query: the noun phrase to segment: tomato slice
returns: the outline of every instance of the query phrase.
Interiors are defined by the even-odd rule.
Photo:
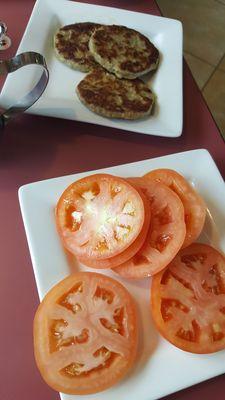
[[[70,394],[86,394],[99,392],[117,383],[127,372],[134,363],[137,345],[137,327],[135,306],[129,293],[120,283],[113,279],[97,273],[82,272],[70,276],[60,282],[50,290],[38,308],[34,321],[34,349],[36,362],[42,376],[49,386],[58,391]]]
[[[153,318],[159,330],[164,337],[173,344],[183,350],[194,353],[210,353],[218,351],[225,348],[225,257],[216,250],[208,245],[195,243],[186,248],[181,250],[175,258],[170,264],[167,269],[153,277],[151,293],[151,305]]]
[[[140,233],[144,223],[145,212],[142,199],[138,192],[127,182],[120,178],[105,174],[96,174],[81,179],[75,182],[66,189],[59,200],[56,209],[56,220],[59,233],[66,248],[78,257],[85,257],[91,259],[105,259],[115,256],[123,251],[132,244]]]
[[[129,178],[129,182],[142,190],[149,201],[151,212],[151,220],[148,234],[143,246],[138,253],[125,263],[115,268],[114,271],[127,278],[139,279],[151,276],[158,272],[167,266],[169,262],[173,259],[181,247],[183,243],[186,231],[184,219],[184,211],[182,203],[177,195],[166,186],[160,183],[142,178]]]
[[[165,184],[171,189],[178,195],[182,202],[184,207],[186,228],[186,236],[182,247],[187,247],[196,240],[199,236],[203,228],[205,220],[206,214],[206,206],[203,200],[190,184],[186,181],[184,177],[175,171],[168,169],[157,169],[152,171],[145,175],[145,178],[151,179]]]
[[[142,229],[140,233],[133,243],[126,249],[121,253],[113,257],[105,259],[97,260],[93,260],[87,257],[79,257],[79,261],[87,266],[94,268],[100,269],[107,268],[112,268],[117,266],[125,262],[135,255],[140,249],[143,245],[145,241],[148,232],[150,221],[151,214],[149,201],[146,197],[142,192],[142,191],[136,188],[138,191],[143,201],[145,213],[144,223]]]

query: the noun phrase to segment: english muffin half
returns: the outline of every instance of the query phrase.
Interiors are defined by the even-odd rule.
[[[88,107],[92,111],[105,117],[128,119],[132,120],[141,118],[150,114],[154,103],[154,95],[147,85],[139,79],[130,80],[124,79],[119,79],[114,75],[109,73],[101,68],[98,68],[89,73],[77,86],[77,94],[82,103]]]
[[[107,26],[102,26],[94,31],[90,38],[89,45],[89,49],[95,60],[103,67],[110,72],[115,74],[118,78],[134,79],[147,73],[157,68],[159,60],[159,52],[155,46],[151,43],[149,39],[137,31],[123,26],[109,25]]]
[[[87,22],[82,23],[77,23],[65,26],[59,29],[56,33],[54,37],[54,47],[56,55],[58,59],[72,68],[84,72],[88,72],[92,70],[96,65],[94,58],[90,52],[88,44],[91,36],[95,29],[100,27],[101,25],[93,23]]]

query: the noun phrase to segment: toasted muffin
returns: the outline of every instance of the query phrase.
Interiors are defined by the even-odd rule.
[[[82,23],[77,23],[70,25],[65,26],[59,29],[56,33],[54,37],[54,46],[56,55],[58,59],[72,68],[78,70],[85,72],[89,72],[96,64],[94,59],[89,50],[88,43],[91,35],[95,29],[100,27],[101,25],[93,23],[87,22]]]
[[[135,30],[123,26],[111,25],[106,26],[102,26],[95,30],[94,31],[90,38],[89,47],[91,53],[96,61],[103,67],[110,72],[115,74],[118,78],[134,79],[149,72],[157,68],[159,60],[159,52],[154,45],[150,42],[148,38]]]
[[[77,86],[77,94],[82,103],[88,107],[92,111],[106,117],[128,119],[132,120],[141,118],[151,113],[154,102],[154,96],[153,94],[146,84],[139,79],[130,80],[124,79],[119,79],[114,75],[109,73],[101,68],[98,68],[89,73]]]

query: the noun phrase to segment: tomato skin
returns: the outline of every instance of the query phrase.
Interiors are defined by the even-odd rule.
[[[186,231],[186,236],[182,247],[184,248],[188,246],[196,240],[199,236],[203,228],[205,220],[206,214],[206,206],[203,200],[193,187],[189,184],[185,178],[177,172],[173,170],[169,169],[157,169],[151,171],[144,176],[145,179],[150,179],[158,182],[162,182],[174,191],[180,198],[183,204],[185,213]]]
[[[142,199],[138,192],[134,188],[121,178],[106,174],[97,174],[88,176],[77,181],[72,184],[64,191],[59,200],[56,207],[56,225],[64,246],[73,254],[78,257],[82,257],[94,260],[100,260],[113,257],[120,253],[130,246],[140,233],[144,223],[144,207]],[[126,206],[131,206],[135,213],[125,211]]]
[[[142,247],[131,259],[115,268],[112,269],[120,275],[126,278],[133,279],[142,279],[153,275],[167,266],[167,265],[173,258],[181,247],[183,243],[186,231],[184,220],[184,211],[182,203],[177,195],[164,184],[140,178],[128,178],[128,181],[136,188],[143,191],[149,201],[151,212],[151,218],[149,230],[145,241]]]
[[[218,309],[224,309],[223,314],[225,314],[225,257],[215,249],[208,245],[198,243],[194,243],[188,247],[182,249],[166,269],[160,272],[153,277],[151,286],[150,305],[152,316],[156,326],[161,335],[168,341],[175,346],[184,351],[199,354],[207,354],[216,352],[225,349],[225,316],[217,320],[218,314]],[[197,311],[195,317],[196,322],[195,325],[196,337],[185,338],[177,332],[176,334],[167,322],[171,320],[173,325],[174,313],[172,316],[169,307],[165,315],[165,309],[163,303],[163,299],[167,302],[175,302],[173,307],[178,307],[178,303],[183,297],[182,304],[184,302],[190,287],[194,288],[194,296],[191,300]],[[220,265],[220,286],[221,294],[214,295],[214,287],[203,291],[198,285],[202,280],[201,276],[205,276],[206,281],[208,276],[211,280],[211,272],[215,265]],[[173,282],[169,293],[167,287],[170,277],[170,273],[175,276],[181,275],[183,280],[183,290],[177,289]],[[221,340],[214,340],[211,336],[213,333],[212,324],[221,324],[223,318],[222,329],[223,336]],[[176,329],[182,330],[187,322],[187,317],[189,312],[186,305],[183,309],[182,317],[178,323]],[[194,278],[193,275],[199,269],[201,275]],[[190,276],[190,281],[184,279],[184,273]],[[202,321],[208,321],[209,326],[204,325]],[[188,294],[187,300],[190,299]]]
[[[100,392],[112,386],[122,379],[133,365],[136,357],[137,345],[137,326],[136,307],[132,298],[128,291],[117,281],[101,274],[88,272],[81,272],[69,276],[56,285],[48,292],[38,308],[34,320],[34,352],[36,363],[41,374],[46,383],[55,390],[63,393],[85,395]],[[122,304],[125,310],[124,318],[126,319],[126,334],[123,334],[123,339],[126,346],[125,357],[119,355],[109,364],[103,365],[101,369],[95,369],[90,373],[69,377],[62,375],[58,369],[60,364],[57,360],[58,353],[65,364],[68,362],[62,352],[66,351],[67,356],[72,351],[78,352],[85,355],[86,352],[90,351],[91,346],[95,346],[95,341],[99,340],[100,346],[104,345],[104,337],[95,339],[91,335],[87,343],[81,344],[66,345],[57,350],[52,352],[50,343],[55,334],[52,331],[51,325],[58,315],[58,308],[66,294],[70,293],[76,284],[81,282],[85,283],[86,287],[85,291],[92,291],[96,287],[102,287],[111,292],[117,297],[116,305]],[[120,335],[116,333],[108,334],[108,330],[105,328],[105,337],[111,345],[116,347]],[[96,321],[96,327],[98,327],[98,313],[96,319],[92,316],[92,323],[89,322],[90,327]],[[66,314],[73,318],[73,313],[66,310]],[[79,346],[84,346],[83,353]],[[113,335],[117,336],[113,340]],[[92,342],[88,343],[92,337]],[[107,305],[110,309],[111,304]],[[89,320],[87,315],[87,323]]]
[[[145,195],[137,187],[136,189],[141,197],[144,205],[145,215],[144,221],[142,229],[140,233],[133,243],[126,249],[121,253],[114,257],[103,260],[92,260],[87,257],[79,257],[78,260],[85,265],[93,268],[100,269],[113,268],[127,261],[135,255],[140,249],[144,243],[147,235],[150,223],[151,215],[150,206],[148,201]]]

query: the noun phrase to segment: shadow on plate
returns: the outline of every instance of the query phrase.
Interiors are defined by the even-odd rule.
[[[53,18],[51,18],[51,22],[49,25],[48,30],[46,33],[45,42],[44,40],[43,54],[45,57],[47,64],[48,68],[51,69],[52,60],[54,56],[54,35],[57,30],[61,27],[61,23],[59,19],[55,14]]]
[[[134,375],[137,376],[142,373],[143,368],[145,368],[146,363],[150,362],[151,358],[154,352],[157,348],[159,340],[159,335],[156,329],[151,315],[150,300],[150,280],[148,277],[147,279],[137,280],[130,280],[123,279],[122,284],[127,287],[128,291],[135,293],[134,297],[136,301],[138,315],[139,335],[139,340],[135,365],[125,379],[128,379]]]
[[[214,247],[220,251],[221,251],[221,246],[220,244],[221,238],[218,232],[218,230],[211,213],[209,209],[207,209],[206,217],[204,226],[201,234],[199,238],[198,237],[198,242],[203,243],[205,243]]]
[[[79,263],[74,255],[68,251],[68,250],[64,248],[64,250],[68,264],[69,270],[69,274],[73,274],[80,271],[79,264]]]

